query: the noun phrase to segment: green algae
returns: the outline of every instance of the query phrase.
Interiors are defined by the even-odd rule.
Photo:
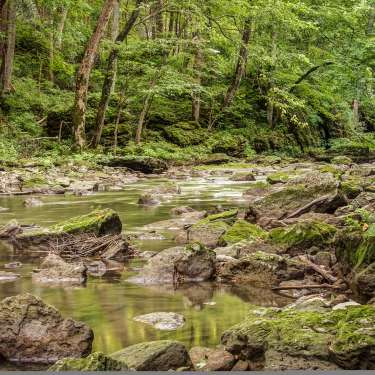
[[[242,219],[238,219],[234,224],[226,233],[222,236],[221,241],[225,244],[229,245],[237,243],[243,240],[252,240],[265,239],[269,234],[257,225],[249,223]]]

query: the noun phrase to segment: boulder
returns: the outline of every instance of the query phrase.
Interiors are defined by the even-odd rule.
[[[204,372],[211,371],[230,371],[234,365],[236,361],[235,357],[229,352],[222,348],[213,348],[197,347],[193,347],[189,352],[190,357],[196,371],[200,371]]]
[[[120,234],[122,229],[122,223],[117,213],[110,209],[103,209],[94,211],[88,214],[72,218],[54,225],[50,227],[41,229],[24,231],[24,232],[16,236],[16,241],[22,245],[34,245],[43,243],[60,238],[67,234],[73,235],[76,234],[89,233],[95,236],[102,236],[110,234]]]
[[[152,257],[137,276],[129,279],[130,281],[141,284],[171,284],[178,281],[193,282],[210,280],[213,276],[215,269],[215,253],[205,248],[199,244],[194,244],[184,247],[175,247],[161,251],[156,255]]]
[[[189,213],[196,212],[194,209],[188,206],[179,206],[181,207],[176,207],[170,210],[171,215],[176,216],[180,216],[180,215]]]
[[[138,371],[161,371],[176,370],[182,368],[186,368],[190,369],[192,366],[191,360],[187,351],[184,345],[176,341],[163,340],[161,341],[146,342],[131,346],[112,354],[110,357],[118,361],[123,362],[131,369]]]
[[[231,178],[232,181],[241,182],[256,181],[255,175],[251,172],[236,172]]]
[[[141,172],[147,174],[156,174],[164,172],[168,169],[167,163],[163,160],[150,157],[138,156],[128,156],[124,157],[118,157],[114,158],[108,162],[102,163],[110,167],[116,167],[127,168],[131,170]]]
[[[5,226],[0,227],[0,239],[9,239],[14,237],[19,234],[23,232],[23,230],[21,226],[16,220],[11,220],[11,221],[4,225]]]
[[[303,253],[308,249],[313,246],[324,248],[328,247],[332,241],[336,232],[336,228],[329,224],[313,220],[312,221],[306,220],[295,224],[284,227],[276,228],[270,231],[269,235],[270,241],[277,245],[282,246],[285,251],[294,254]]]
[[[29,198],[28,197],[25,201],[24,199],[23,205],[26,207],[39,207],[43,205],[43,203],[40,199],[33,197]]]
[[[249,223],[242,219],[238,219],[231,228],[228,229],[225,234],[221,237],[220,241],[222,244],[231,245],[239,242],[243,240],[247,240],[248,241],[253,240],[253,241],[267,238],[268,233],[257,225]]]
[[[19,274],[14,274],[16,273],[10,272],[0,271],[0,282],[4,282],[13,281],[17,280],[20,276]]]
[[[181,327],[185,324],[185,320],[184,316],[176,313],[168,312],[154,312],[156,313],[151,313],[134,317],[133,320],[139,322],[145,323],[150,325],[157,329],[162,330],[170,331],[175,330]]]
[[[19,362],[50,363],[54,363],[60,359],[68,357],[77,358],[87,356],[91,351],[93,336],[92,330],[85,324],[69,318],[64,319],[58,311],[53,307],[46,304],[39,298],[29,294],[23,294],[4,299],[0,304],[0,356],[8,360]]]
[[[375,308],[370,306],[349,306],[345,309],[325,311],[303,311],[293,308],[283,310],[271,308],[253,308],[246,320],[224,332],[221,341],[227,350],[241,359],[257,363],[264,369],[271,370],[296,370],[319,369],[325,370],[334,369],[375,369],[375,332],[373,328],[375,323]]]
[[[144,206],[155,206],[161,203],[155,196],[150,193],[146,193],[142,195],[141,195],[138,200],[138,204]]]
[[[50,284],[54,285],[57,284],[80,285],[85,283],[87,278],[87,270],[86,266],[82,263],[68,263],[59,256],[55,254],[51,253],[43,260],[40,269],[34,270],[32,277],[33,281],[38,283],[45,284]]]
[[[216,271],[217,280],[220,282],[228,282],[236,284],[250,284],[265,287],[270,287],[285,280],[298,279],[303,278],[305,271],[305,266],[301,263],[293,259],[289,259],[275,254],[267,253],[260,251],[258,251],[230,262],[218,263]]]
[[[95,352],[85,358],[68,358],[62,359],[58,361],[48,369],[49,372],[70,371],[127,371],[128,369],[127,365],[123,362],[117,361],[106,355],[100,352]]]

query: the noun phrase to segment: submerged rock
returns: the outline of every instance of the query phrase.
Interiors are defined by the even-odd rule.
[[[117,361],[106,355],[100,352],[96,352],[84,358],[77,359],[75,358],[66,358],[58,361],[52,366],[48,370],[49,372],[66,371],[127,371],[128,369],[127,365],[123,362]]]
[[[26,207],[39,207],[43,205],[44,204],[41,200],[37,198],[32,197],[30,198],[26,198],[28,199],[24,200],[23,205]]]
[[[152,257],[137,276],[129,279],[130,281],[141,284],[171,284],[175,282],[204,281],[212,279],[215,269],[215,253],[198,244],[176,247],[164,250]]]
[[[20,276],[21,275],[10,272],[0,271],[0,282],[9,281],[13,281],[17,280]]]
[[[234,365],[236,361],[235,357],[229,352],[222,348],[213,348],[197,347],[193,347],[189,352],[190,357],[193,363],[195,370],[200,371],[230,371]]]
[[[117,213],[110,209],[103,209],[94,211],[88,214],[72,218],[54,225],[50,227],[37,230],[30,230],[16,236],[16,241],[22,245],[32,244],[30,245],[39,244],[52,240],[68,234],[74,235],[75,234],[89,233],[95,236],[102,236],[110,234],[120,234],[122,229],[122,223]]]
[[[45,284],[58,284],[79,285],[85,283],[87,276],[87,268],[81,263],[77,263],[71,264],[66,262],[62,258],[55,254],[51,253],[44,259],[39,269],[34,271],[32,278],[34,282]]]
[[[166,330],[168,331],[175,330],[181,327],[185,324],[185,318],[181,315],[176,313],[168,312],[156,312],[153,313],[137,316],[132,319],[135,321],[145,323],[151,325],[155,328],[161,330]]]
[[[93,339],[93,332],[87,325],[69,318],[65,319],[60,314],[55,308],[44,303],[41,299],[29,294],[24,294],[4,299],[0,304],[0,355],[7,360],[21,362],[48,363],[55,363],[57,360],[68,357],[79,358],[87,355],[91,352],[91,348]]]
[[[163,340],[161,341],[146,342],[131,346],[112,354],[110,357],[118,361],[126,363],[129,368],[138,371],[161,371],[176,370],[182,368],[190,369],[192,366],[191,360],[187,351],[184,345],[176,341]]]

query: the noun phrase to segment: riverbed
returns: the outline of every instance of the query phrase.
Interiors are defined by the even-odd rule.
[[[22,262],[22,267],[14,271],[22,276],[18,280],[0,283],[0,298],[28,292],[41,297],[44,301],[56,307],[62,314],[87,323],[93,329],[95,337],[92,351],[111,353],[127,346],[142,342],[163,339],[173,339],[181,341],[189,348],[197,345],[211,347],[218,345],[222,332],[226,329],[242,320],[247,314],[250,304],[269,306],[281,306],[291,301],[267,290],[246,286],[220,285],[212,283],[185,285],[176,290],[166,287],[144,287],[132,284],[126,280],[135,274],[144,261],[140,259],[135,259],[127,263],[122,271],[112,271],[100,277],[90,276],[86,286],[77,288],[45,287],[32,283],[31,278],[32,269],[38,267],[41,259],[33,254],[15,254],[7,244],[0,242],[0,269],[4,270],[3,265],[10,262],[18,261]],[[123,223],[124,234],[137,234],[147,231],[143,226],[171,218],[170,210],[175,207],[187,205],[198,210],[202,210],[219,205],[226,207],[245,207],[247,203],[242,194],[254,182],[235,182],[226,177],[214,177],[206,178],[195,177],[177,182],[181,188],[181,194],[155,207],[142,207],[137,204],[138,197],[146,190],[169,181],[161,178],[148,178],[129,185],[122,192],[98,193],[79,197],[71,195],[47,195],[39,197],[45,204],[40,207],[24,208],[23,203],[24,197],[0,197],[0,206],[10,210],[0,213],[0,225],[14,219],[23,224],[50,225],[62,220],[86,213],[98,208],[112,208],[118,212]],[[183,315],[186,320],[185,326],[174,331],[160,331],[132,319],[138,315],[160,311],[175,312]],[[138,241],[137,245],[140,251],[158,251],[175,245],[172,232],[162,232],[165,238],[161,240]]]

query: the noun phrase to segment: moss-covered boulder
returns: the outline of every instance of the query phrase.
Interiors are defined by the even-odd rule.
[[[176,370],[182,368],[189,369],[192,367],[192,363],[188,353],[184,345],[176,341],[163,340],[159,341],[147,342],[131,346],[110,355],[116,361],[124,362],[131,369],[138,371],[161,371]]]
[[[104,354],[100,352],[95,352],[87,357],[78,359],[74,358],[66,358],[58,361],[52,366],[47,370],[51,372],[68,371],[127,371],[128,369],[127,365],[123,362],[117,361]]]
[[[333,157],[331,161],[334,164],[341,165],[339,164],[345,165],[349,165],[353,164],[353,160],[349,157],[344,155],[340,155],[340,156]]]
[[[118,167],[127,168],[134,171],[138,171],[147,174],[162,173],[168,169],[168,164],[163,160],[150,157],[142,156],[134,156],[128,155],[128,156],[112,158],[110,161],[105,161],[101,163],[111,167]]]
[[[290,180],[294,177],[295,177],[295,172],[289,171],[290,172],[284,171],[280,171],[271,174],[267,176],[267,182],[271,184],[284,183],[288,182]]]
[[[301,311],[297,309],[272,309],[254,308],[246,320],[223,333],[221,341],[228,351],[242,359],[256,362],[263,368],[269,370],[320,369],[334,369],[340,367],[346,369],[375,369],[375,308],[370,306],[347,306],[347,309],[339,309],[326,312],[314,311]]]
[[[192,121],[188,122],[180,122],[176,124],[169,126],[163,127],[163,133],[167,140],[182,147],[197,145],[204,142],[207,139],[208,133],[206,129],[200,127],[199,123]]]
[[[27,231],[16,236],[16,241],[22,245],[31,244],[38,244],[62,237],[67,234],[72,235],[86,233],[90,233],[95,236],[101,236],[109,234],[120,234],[122,229],[122,223],[117,213],[111,209],[103,209],[101,210],[95,210],[88,214],[80,216],[58,223],[47,228]]]
[[[246,219],[251,222],[258,222],[262,219],[267,218],[277,220],[285,218],[298,212],[297,216],[308,212],[329,213],[333,213],[337,208],[346,204],[346,200],[337,192],[338,182],[330,173],[320,174],[322,173],[311,173],[294,179],[287,183],[282,188],[275,191],[271,191],[266,195],[250,204],[249,209],[246,214]]]
[[[297,279],[303,278],[305,270],[305,268],[303,264],[291,259],[286,258],[276,254],[263,252],[264,251],[257,251],[238,259],[222,263],[218,263],[216,271],[217,280],[221,282],[228,282],[236,284],[242,283],[247,284],[256,285],[264,287],[270,287],[286,280]]]
[[[187,236],[188,242],[199,242],[209,247],[213,248],[217,246],[220,242],[221,237],[229,230],[230,226],[234,223],[236,219],[238,214],[238,209],[225,211],[217,214],[210,215],[194,224],[188,229]]]
[[[270,231],[269,237],[272,242],[277,245],[281,245],[286,251],[290,251],[297,252],[306,250],[313,246],[324,248],[330,245],[336,232],[336,228],[329,224],[322,222],[312,220],[314,221],[302,221],[298,223],[284,227],[276,228]]]
[[[350,178],[345,180],[340,183],[340,189],[343,193],[348,199],[355,199],[358,195],[362,193],[364,189],[363,186],[364,184],[362,180],[357,178]]]
[[[369,299],[375,295],[375,223],[368,226],[358,227],[351,226],[339,231],[335,238],[335,242],[336,256],[344,276],[355,293],[365,299]]]
[[[138,284],[155,285],[160,284],[171,284],[175,283],[205,281],[210,280],[213,276],[215,269],[215,260],[216,254],[199,243],[190,244],[185,247],[181,246],[163,250],[151,258],[138,275],[129,280]]]
[[[249,223],[242,219],[238,219],[234,224],[221,238],[220,241],[222,244],[231,245],[239,242],[243,240],[255,240],[264,239],[268,237],[268,233],[257,225]]]

